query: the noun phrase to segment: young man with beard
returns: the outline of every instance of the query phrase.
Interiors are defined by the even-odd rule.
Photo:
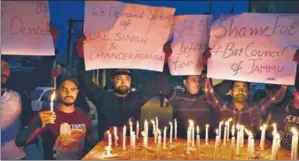
[[[79,92],[78,87],[79,84],[76,78],[69,77],[56,84],[58,88],[55,93],[58,97],[59,104],[53,111],[43,111],[39,112],[37,116],[32,120],[30,124],[19,132],[16,139],[16,146],[23,146],[31,142],[35,137],[40,136],[43,141],[44,159],[49,160],[57,159],[58,160],[64,160],[69,159],[74,160],[81,159],[84,155],[86,149],[86,142],[89,145],[93,145],[93,137],[91,121],[88,114],[79,109],[74,106],[75,101]]]
[[[182,138],[186,138],[186,132],[188,128],[190,119],[194,121],[195,125],[199,125],[201,129],[204,128],[206,124],[209,124],[210,137],[212,137],[216,134],[214,130],[218,122],[218,119],[215,111],[206,98],[203,92],[202,88],[206,79],[205,75],[206,71],[205,69],[201,75],[189,75],[184,77],[183,82],[185,89],[184,91],[179,90],[175,90],[174,91],[173,87],[169,84],[164,85],[173,90],[167,92],[171,93],[163,93],[167,99],[167,103],[170,104],[173,109],[172,118],[177,120],[178,127],[178,136]],[[215,86],[215,90],[223,96],[229,92],[231,86],[230,81],[225,81]],[[168,43],[164,48],[164,50],[169,57],[173,51]],[[169,70],[166,66],[164,69],[164,74],[170,74]],[[205,60],[205,56],[203,63],[205,67],[206,65]],[[205,132],[204,130],[201,130],[201,134]]]
[[[292,135],[291,129],[296,128],[298,132],[299,130],[299,75],[298,73],[299,69],[299,65],[297,65],[297,73],[295,83],[292,94],[293,94],[293,97],[289,97],[285,99],[284,103],[279,105],[274,105],[270,108],[269,109],[269,113],[266,122],[267,126],[268,124],[268,129],[272,129],[272,128],[273,123],[276,123],[278,132],[281,138],[281,146],[291,151]],[[267,138],[271,140],[273,139],[273,137],[272,130],[267,130]],[[299,50],[297,50],[293,60],[297,62],[298,64],[299,62]],[[299,152],[299,146],[298,148],[298,154]]]
[[[286,93],[287,86],[281,85],[279,89],[271,92],[264,98],[251,104],[249,104],[247,100],[249,94],[248,90],[249,90],[249,82],[235,81],[233,82],[232,91],[232,101],[227,101],[219,98],[218,94],[214,90],[212,85],[211,80],[206,82],[205,87],[206,88],[205,93],[207,97],[213,105],[217,110],[219,115],[222,120],[226,120],[231,116],[235,122],[243,125],[247,128],[251,130],[255,134],[259,134],[260,129],[259,129],[268,110],[271,106],[281,101],[284,97]],[[299,62],[294,59],[297,63]],[[296,53],[294,57],[296,57]],[[298,76],[298,71],[297,74]]]
[[[6,84],[10,76],[10,69],[6,59],[4,55],[1,58],[1,159],[8,160],[16,160],[23,159],[25,156],[23,149],[19,148],[15,145],[15,140],[18,132],[22,125],[21,119],[22,109],[21,98],[18,92],[8,88]]]
[[[173,90],[164,85],[169,83],[168,82],[167,76],[158,71],[156,78],[150,82],[146,84],[140,89],[136,92],[130,92],[131,88],[132,82],[131,72],[127,69],[115,69],[112,74],[112,78],[114,90],[111,93],[98,86],[92,81],[92,71],[84,71],[85,68],[83,56],[83,52],[82,48],[77,48],[80,58],[79,63],[80,61],[79,72],[79,81],[83,84],[83,88],[84,92],[91,102],[95,104],[97,110],[98,118],[98,130],[99,140],[102,140],[106,131],[114,126],[120,127],[127,123],[129,119],[134,119],[138,120],[140,116],[141,112],[141,107],[150,99],[155,96],[159,94],[160,90],[163,93],[169,93],[168,90]],[[80,39],[78,40],[84,41],[84,39]],[[122,130],[119,127],[118,130]]]

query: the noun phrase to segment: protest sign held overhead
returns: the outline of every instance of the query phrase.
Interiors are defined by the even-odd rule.
[[[202,54],[208,46],[209,40],[209,28],[212,20],[212,16],[208,15],[181,15],[179,16],[175,16],[173,26],[173,32],[172,37],[173,35],[172,50],[172,54],[169,59],[169,63],[170,71],[172,75],[200,75],[202,72]]]
[[[86,38],[84,42],[84,57],[86,70],[109,68],[117,68],[140,69],[158,71],[162,71],[163,67],[165,54],[163,52],[163,45],[168,39],[171,27],[175,9],[173,8],[155,7],[111,1],[86,1],[85,8],[84,31]]]
[[[55,51],[52,36],[49,30],[49,22],[50,18],[49,14],[48,1],[1,1],[1,17],[2,15],[1,24],[1,54],[10,55],[35,55],[44,56],[55,55]]]
[[[221,16],[213,22],[210,34],[210,44],[212,56],[208,63],[208,77],[220,79],[225,79],[275,84],[293,85],[295,80],[296,66],[297,65],[292,59],[296,49],[299,48],[299,14],[239,14],[241,15],[227,16]]]

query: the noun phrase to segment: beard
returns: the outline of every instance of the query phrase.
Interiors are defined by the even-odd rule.
[[[2,74],[1,77],[1,88],[7,88],[7,84],[8,76]]]
[[[129,88],[127,87],[117,87],[119,88],[114,88],[114,91],[118,94],[127,94],[129,92]]]
[[[235,101],[241,103],[246,101],[246,96],[241,94],[239,94],[235,96],[234,99]]]
[[[76,101],[68,102],[64,100],[68,98],[68,97],[73,98],[74,101],[74,98],[69,96],[68,96],[66,97],[65,97],[59,101],[64,105],[67,106],[72,106],[76,103],[74,102]]]

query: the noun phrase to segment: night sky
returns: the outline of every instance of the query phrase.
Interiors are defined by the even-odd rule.
[[[67,48],[68,26],[68,19],[72,18],[73,19],[77,19],[84,20],[84,12],[85,0],[76,1],[52,1],[49,3],[51,19],[55,25],[60,31],[60,35],[57,42],[57,47],[59,51],[58,59],[65,60],[67,53]],[[202,14],[209,11],[209,1],[201,0],[196,1],[122,1],[129,3],[142,4],[154,6],[161,6],[177,8],[176,9],[175,15],[190,14]],[[212,0],[212,14],[229,14],[231,9],[234,5],[234,12],[237,13],[248,12],[248,1],[244,0],[244,1],[235,0],[237,1],[226,1]]]

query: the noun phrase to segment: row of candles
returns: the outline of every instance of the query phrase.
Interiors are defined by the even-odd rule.
[[[244,138],[245,132],[248,136],[247,153],[247,157],[248,159],[254,156],[254,152],[255,142],[252,132],[248,130],[242,125],[237,124],[236,127],[233,123],[230,131],[230,122],[234,121],[230,117],[226,122],[222,121],[219,124],[219,126],[216,130],[215,148],[214,157],[215,159],[218,154],[219,149],[218,149],[222,139],[223,139],[223,145],[226,145],[230,138],[230,132],[231,130],[231,159],[233,159],[234,154],[240,155],[240,148],[244,148]],[[273,137],[272,144],[271,159],[277,159],[280,146],[281,139],[279,134],[277,131],[277,125],[273,123]],[[190,150],[195,147],[195,125],[193,121],[189,119],[189,126],[187,132],[187,154],[190,154]],[[153,129],[154,142],[158,144],[158,150],[161,146],[161,140],[162,134],[159,125],[158,119],[156,116],[155,120],[151,120],[152,125]],[[292,140],[291,160],[296,160],[298,153],[298,131],[294,128],[290,131],[293,133]],[[133,129],[133,123],[129,119],[130,137],[130,145],[134,150],[136,145],[136,141],[139,137],[139,121],[136,122],[136,135]],[[169,134],[169,143],[172,144],[173,142],[173,131],[174,133],[174,140],[177,140],[177,121],[175,118],[174,123],[174,130],[173,127],[173,123],[169,122],[170,127]],[[141,133],[143,137],[143,144],[146,149],[148,146],[148,137],[149,123],[146,119],[144,122],[144,129]],[[260,150],[265,150],[265,141],[267,125],[265,124],[260,128],[261,132],[260,145]],[[197,124],[196,129],[196,149],[199,155],[200,153],[200,139],[201,139],[199,134],[200,130],[199,126]],[[164,127],[163,136],[163,149],[166,149],[167,127]],[[208,134],[209,130],[209,126],[207,123],[205,131],[205,144],[208,145],[208,141],[209,137]],[[117,129],[118,128],[114,127],[115,146],[118,146],[117,142],[118,138],[117,133]],[[112,146],[111,135],[108,130],[108,146]],[[123,150],[126,150],[126,137],[123,137]],[[125,125],[123,128],[123,136],[126,136],[127,128]],[[224,124],[224,134],[222,138],[222,127]],[[237,128],[237,140],[235,137],[235,128]]]

